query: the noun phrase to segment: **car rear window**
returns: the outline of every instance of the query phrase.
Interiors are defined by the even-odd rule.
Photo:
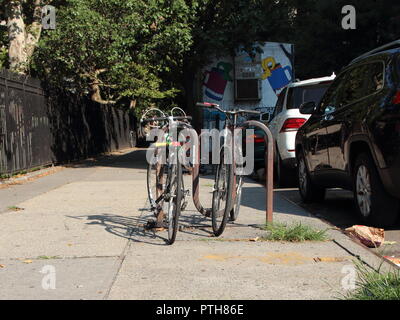
[[[320,101],[331,83],[332,82],[326,82],[316,85],[311,85],[291,88],[288,97],[287,109],[297,109],[304,103],[313,101],[318,105]]]

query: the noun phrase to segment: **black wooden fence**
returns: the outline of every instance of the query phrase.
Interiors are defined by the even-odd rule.
[[[129,131],[134,125],[127,113],[114,107],[100,105],[87,100],[78,100],[75,96],[56,95],[46,98],[38,80],[32,78],[20,76],[4,70],[0,72],[0,174],[6,174],[54,163],[66,162],[83,158],[104,152],[117,150],[122,148],[129,147]]]

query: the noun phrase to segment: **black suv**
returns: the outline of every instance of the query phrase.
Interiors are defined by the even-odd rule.
[[[394,224],[397,220],[400,206],[400,41],[399,40],[369,52],[354,60],[346,67],[341,72],[329,88],[319,104],[309,102],[302,105],[300,109],[301,114],[313,114],[296,136],[296,153],[300,194],[304,202],[320,201],[325,197],[326,188],[342,188],[354,191],[354,197],[357,210],[364,222],[371,225],[384,227]]]

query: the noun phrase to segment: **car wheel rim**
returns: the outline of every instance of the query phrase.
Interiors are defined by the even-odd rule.
[[[356,182],[356,194],[358,206],[362,215],[365,217],[369,216],[371,211],[371,197],[372,193],[371,191],[370,176],[367,168],[362,164],[358,169],[357,173]]]
[[[304,161],[303,158],[300,162],[299,167],[299,183],[300,189],[305,195],[307,188],[307,174]]]

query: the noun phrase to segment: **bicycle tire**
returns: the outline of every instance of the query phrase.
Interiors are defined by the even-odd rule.
[[[164,167],[161,163],[160,176],[159,176],[157,176],[157,171],[156,173],[157,164],[158,160],[153,163],[151,160],[149,164],[148,163],[147,172],[147,186],[148,198],[151,208],[151,209],[156,216],[158,211],[154,210],[157,208],[156,199],[157,201],[157,186],[159,183],[159,179],[163,174],[164,176]],[[158,152],[156,148],[153,155],[153,159],[157,156]]]
[[[211,215],[212,219],[212,225],[214,236],[219,237],[224,232],[229,216],[231,209],[232,198],[233,176],[233,165],[231,164],[225,163],[224,150],[221,150],[220,162],[219,166],[218,164],[215,180],[212,203],[212,211]],[[225,198],[225,207],[221,209],[220,202],[221,198]],[[222,218],[218,222],[218,218],[221,218],[221,213],[222,212]]]
[[[169,188],[170,198],[168,204],[167,216],[168,218],[168,244],[171,245],[175,242],[178,229],[179,222],[179,218],[181,211],[181,204],[183,192],[182,191],[182,167],[179,162],[177,159],[177,164],[172,164],[168,173]]]
[[[237,180],[236,187],[236,196],[234,205],[230,213],[230,221],[234,222],[237,220],[240,210],[242,193],[243,183],[243,177],[241,176],[239,176]]]

